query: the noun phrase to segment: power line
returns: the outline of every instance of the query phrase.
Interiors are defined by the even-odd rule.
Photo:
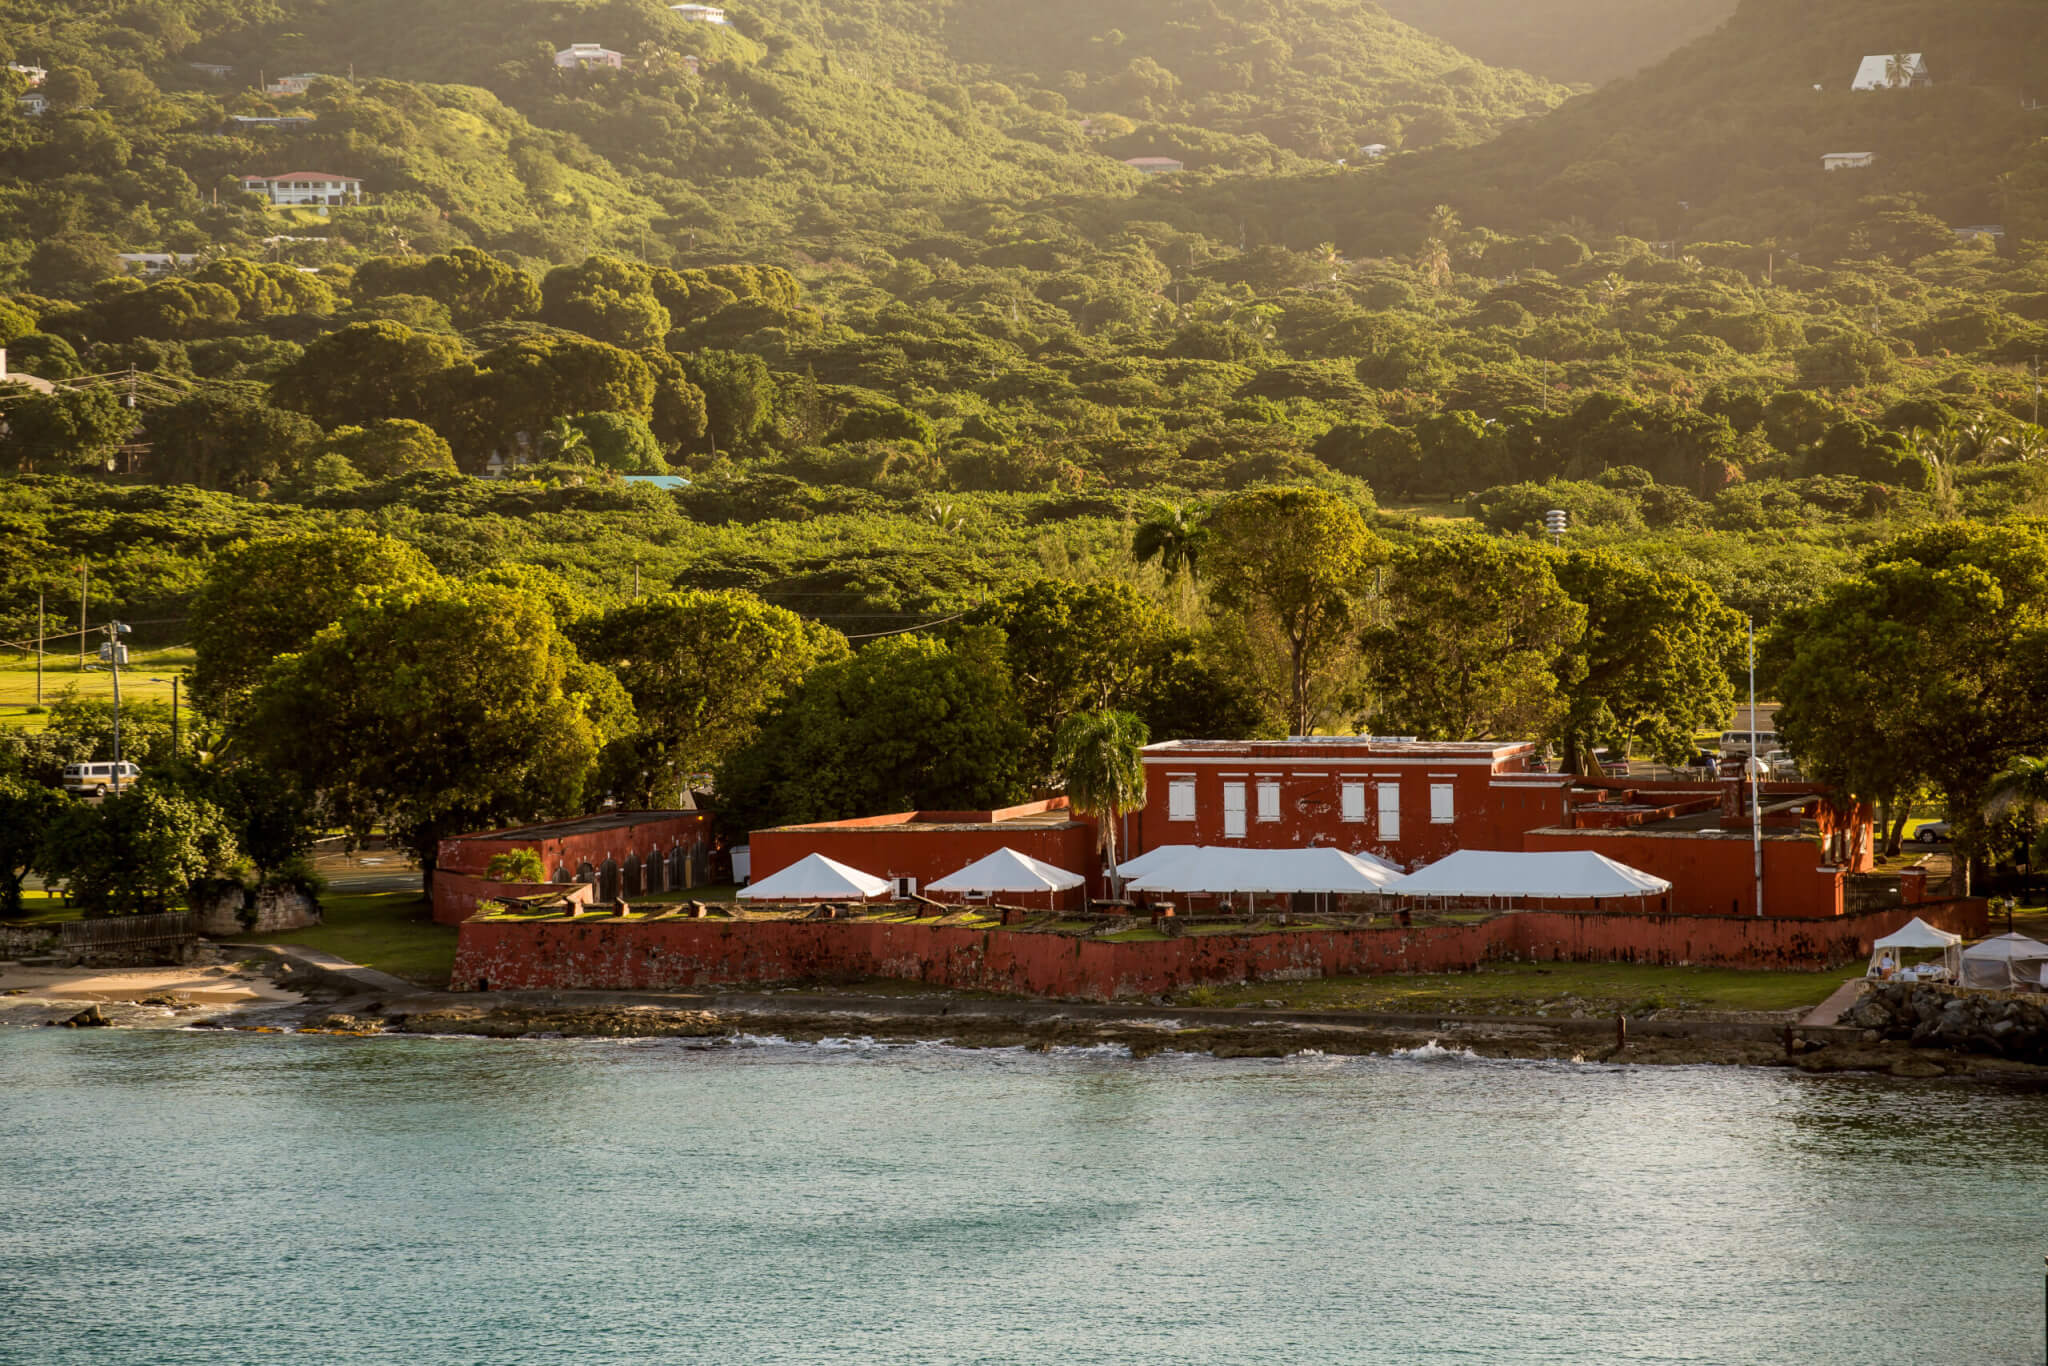
[[[845,639],[854,640],[876,638],[912,632],[959,620],[971,613],[962,612],[950,616],[906,627],[898,628],[892,630],[869,633],[847,635]]]

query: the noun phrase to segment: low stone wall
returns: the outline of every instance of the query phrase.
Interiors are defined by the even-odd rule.
[[[1842,1024],[1875,1031],[1887,1040],[1907,1042],[1917,1046],[1983,1054],[2032,1063],[2048,1063],[2048,998],[2021,996],[2009,993],[1966,992],[1931,984],[1875,983],[1841,1019]]]
[[[200,933],[212,938],[227,938],[241,935],[285,932],[323,923],[319,902],[309,894],[291,888],[263,887],[251,895],[239,889],[228,889],[208,901],[194,905]]]
[[[1900,927],[1908,914],[1896,910],[1829,923],[1735,920],[1730,918],[1550,912],[1514,913],[1467,925],[1190,935],[1158,941],[1112,943],[1063,935],[900,923],[816,921],[622,921],[608,917],[539,922],[472,920],[462,924],[451,984],[454,989],[673,989],[798,981],[847,982],[883,977],[947,987],[1066,999],[1111,999],[1155,995],[1198,984],[1293,980],[1396,972],[1465,971],[1492,960],[1610,961],[1813,969],[1867,958],[1873,940]],[[1984,903],[1972,901],[1935,910],[1928,918],[1951,929],[1983,933]]]

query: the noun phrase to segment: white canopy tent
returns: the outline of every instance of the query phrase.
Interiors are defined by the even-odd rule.
[[[1044,895],[1050,908],[1057,894],[1084,885],[1084,876],[1004,847],[947,876],[926,884],[925,891],[950,895]]]
[[[811,903],[861,901],[891,895],[894,886],[888,881],[853,868],[816,852],[801,860],[737,892],[741,900],[781,901]]]
[[[1960,975],[1962,937],[1936,928],[1916,917],[1899,930],[1875,940],[1867,977],[1889,979],[1902,973],[1929,980],[1957,981]],[[1942,956],[1938,965],[1931,962],[1915,968],[1906,968],[1904,960],[1906,952],[1938,951]]]
[[[2016,987],[2041,985],[2043,965],[2048,965],[2048,946],[2014,932],[1976,943],[1960,953],[1960,982],[1963,986],[1991,990],[2012,989]]]
[[[1386,890],[1399,896],[1453,900],[1594,900],[1655,897],[1670,892],[1671,883],[1590,851],[1501,851],[1459,850],[1395,882]]]
[[[1199,853],[1202,847],[1193,845],[1164,845],[1134,856],[1120,863],[1116,869],[1117,876],[1126,880],[1139,878],[1166,864],[1187,858]]]
[[[1333,848],[1259,849],[1206,846],[1171,846],[1141,856],[1147,866],[1128,885],[1129,891],[1224,895],[1239,893],[1377,895],[1401,875],[1398,869],[1370,855],[1354,854]],[[1126,874],[1133,865],[1122,865]]]

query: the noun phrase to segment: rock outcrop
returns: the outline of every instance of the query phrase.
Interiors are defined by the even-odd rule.
[[[2048,1063],[2048,997],[2040,1001],[2000,993],[1966,992],[1928,984],[1877,983],[1842,1017],[1842,1023],[1876,1032],[1882,1039],[1909,1043],[1915,1047],[1974,1053],[2034,1063]]]

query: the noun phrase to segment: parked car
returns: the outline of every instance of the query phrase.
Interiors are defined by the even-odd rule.
[[[1952,831],[1949,821],[1936,821],[1922,824],[1911,837],[1916,843],[1944,843],[1952,840]]]
[[[1789,751],[1781,749],[1774,749],[1766,753],[1764,757],[1770,768],[1772,777],[1796,781],[1800,775],[1797,762]]]

